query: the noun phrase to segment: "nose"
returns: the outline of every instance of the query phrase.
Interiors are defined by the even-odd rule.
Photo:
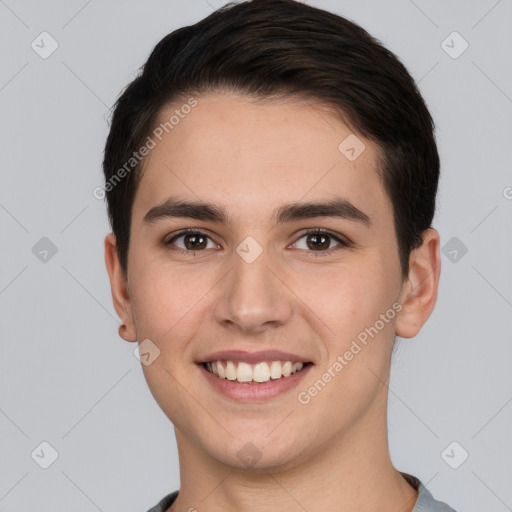
[[[246,333],[255,333],[262,332],[269,328],[283,325],[290,319],[293,309],[292,294],[281,276],[283,273],[278,261],[272,260],[264,249],[261,254],[253,261],[249,258],[244,258],[237,253],[233,254],[233,268],[221,282],[220,292],[214,310],[215,319],[225,327],[237,329]]]

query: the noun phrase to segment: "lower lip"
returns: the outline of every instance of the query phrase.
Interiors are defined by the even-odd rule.
[[[273,398],[290,390],[296,386],[306,375],[313,365],[309,364],[303,367],[303,369],[287,377],[256,384],[242,383],[221,378],[210,372],[200,363],[199,367],[205,377],[212,385],[216,389],[228,397],[241,402],[246,402],[263,401]]]

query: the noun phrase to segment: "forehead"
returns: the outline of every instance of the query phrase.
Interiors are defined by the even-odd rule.
[[[341,195],[377,214],[379,206],[389,210],[388,200],[377,170],[378,148],[374,143],[355,133],[337,116],[320,104],[307,100],[257,101],[249,97],[227,93],[194,97],[197,103],[194,108],[181,111],[179,102],[163,109],[156,124],[166,128],[160,136],[161,140],[152,136],[156,144],[146,159],[134,206],[149,207],[164,200],[170,195],[180,195],[195,199],[208,199],[247,213],[250,209],[258,214],[281,203],[320,199]]]

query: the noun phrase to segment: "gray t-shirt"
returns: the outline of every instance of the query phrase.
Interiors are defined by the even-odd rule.
[[[412,512],[457,512],[445,503],[435,500],[432,495],[421,482],[419,479],[411,475],[405,473],[401,473],[404,477],[412,486],[418,490],[418,498]],[[165,512],[175,501],[178,495],[178,491],[176,491],[166,496],[155,506],[147,512]]]

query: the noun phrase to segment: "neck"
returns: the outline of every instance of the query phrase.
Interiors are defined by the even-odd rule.
[[[377,412],[377,416],[363,418],[349,429],[328,440],[323,449],[307,459],[285,467],[269,467],[256,470],[242,470],[228,466],[209,456],[181,431],[176,428],[176,436],[179,450],[181,481],[179,497],[169,511],[177,512],[197,510],[203,512],[234,510],[241,512],[253,512],[257,503],[257,510],[263,512],[279,510],[283,512],[302,510],[364,510],[368,512],[411,512],[414,507],[418,494],[393,466],[390,459],[387,440],[386,415],[385,409]],[[374,428],[376,424],[381,425],[379,429]]]

